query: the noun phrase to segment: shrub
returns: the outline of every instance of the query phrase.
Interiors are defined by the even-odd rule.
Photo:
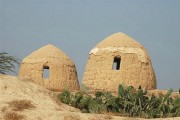
[[[9,72],[16,72],[14,71],[15,69],[15,65],[14,64],[20,65],[19,64],[19,62],[17,58],[12,56],[9,56],[7,53],[3,52],[1,53],[0,54],[0,74],[5,74]]]
[[[141,86],[136,91],[132,86],[126,87],[122,85],[119,85],[118,90],[118,97],[114,96],[109,92],[103,92],[99,91],[95,93],[95,97],[88,95],[83,92],[78,92],[74,95],[71,94],[68,90],[64,90],[63,92],[58,95],[61,102],[68,104],[74,107],[79,108],[82,112],[91,113],[114,113],[117,115],[135,117],[150,118],[175,117],[179,117],[180,115],[180,98],[173,99],[170,94],[174,91],[172,89],[168,91],[166,95],[157,97],[152,94],[152,96],[148,97],[147,95],[147,91],[142,89]]]
[[[64,90],[61,94],[58,95],[59,100],[64,103],[67,104],[69,104],[71,99],[70,100],[70,96],[72,96],[68,90]]]

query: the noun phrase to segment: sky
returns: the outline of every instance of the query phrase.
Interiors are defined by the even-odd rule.
[[[86,62],[87,62],[90,50],[96,46],[100,42],[111,34],[119,32],[123,32],[142,44],[146,49],[150,56],[156,76],[157,82],[157,88],[166,90],[172,88],[177,91],[180,87],[180,21],[180,0],[0,0],[0,52],[6,52],[22,60],[23,58],[27,56],[32,52],[48,44],[52,44],[64,51],[72,60],[75,64],[77,69],[79,81],[81,84]]]

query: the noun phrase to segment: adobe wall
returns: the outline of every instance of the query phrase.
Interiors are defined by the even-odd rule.
[[[89,59],[86,66],[85,72],[83,78],[83,84],[87,86],[89,88],[105,90],[112,91],[116,91],[119,85],[123,83],[127,86],[131,85],[135,87],[136,89],[140,85],[145,89],[155,89],[156,87],[156,83],[155,76],[150,59],[144,48],[139,48],[129,47],[131,48],[122,47],[116,48],[118,47],[110,47],[106,48],[97,48],[93,49],[90,53]],[[121,56],[121,59],[120,70],[114,70],[112,69],[113,61],[115,56]]]
[[[26,60],[22,62],[19,74],[20,77],[24,77],[32,79],[34,82],[47,88],[51,90],[60,91],[64,89],[64,88],[68,88],[70,90],[77,90],[79,89],[79,85],[78,81],[77,76],[75,65],[71,62],[66,60],[67,61],[59,60],[54,60],[46,58],[46,63],[39,59],[32,59]],[[49,79],[43,79],[43,67],[44,65],[49,66]]]

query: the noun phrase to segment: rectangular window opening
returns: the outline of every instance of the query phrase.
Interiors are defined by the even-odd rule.
[[[114,57],[113,65],[112,69],[115,70],[120,70],[120,68],[121,58],[119,57]]]
[[[44,66],[43,69],[43,77],[44,79],[48,79],[49,77],[49,66]]]

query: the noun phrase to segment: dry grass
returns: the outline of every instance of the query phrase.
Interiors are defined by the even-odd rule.
[[[110,115],[108,114],[102,114],[104,115],[98,114],[94,114],[93,116],[89,117],[89,120],[110,120],[114,118]]]
[[[66,115],[64,116],[64,120],[80,120],[80,116],[79,115],[71,114],[70,115]]]
[[[4,112],[7,110],[7,106],[6,108],[5,106],[1,108],[1,111]]]
[[[25,82],[29,82],[34,83],[34,82],[31,78],[27,77],[19,77],[19,80]]]
[[[21,111],[25,109],[30,109],[35,108],[35,107],[30,100],[13,100],[15,101],[8,102],[9,106],[13,109],[11,110],[17,111]]]
[[[108,114],[103,117],[105,118],[103,119],[108,120],[112,119],[112,115]]]
[[[15,112],[9,112],[5,114],[3,119],[6,120],[21,120],[25,117],[22,115],[20,115]]]

